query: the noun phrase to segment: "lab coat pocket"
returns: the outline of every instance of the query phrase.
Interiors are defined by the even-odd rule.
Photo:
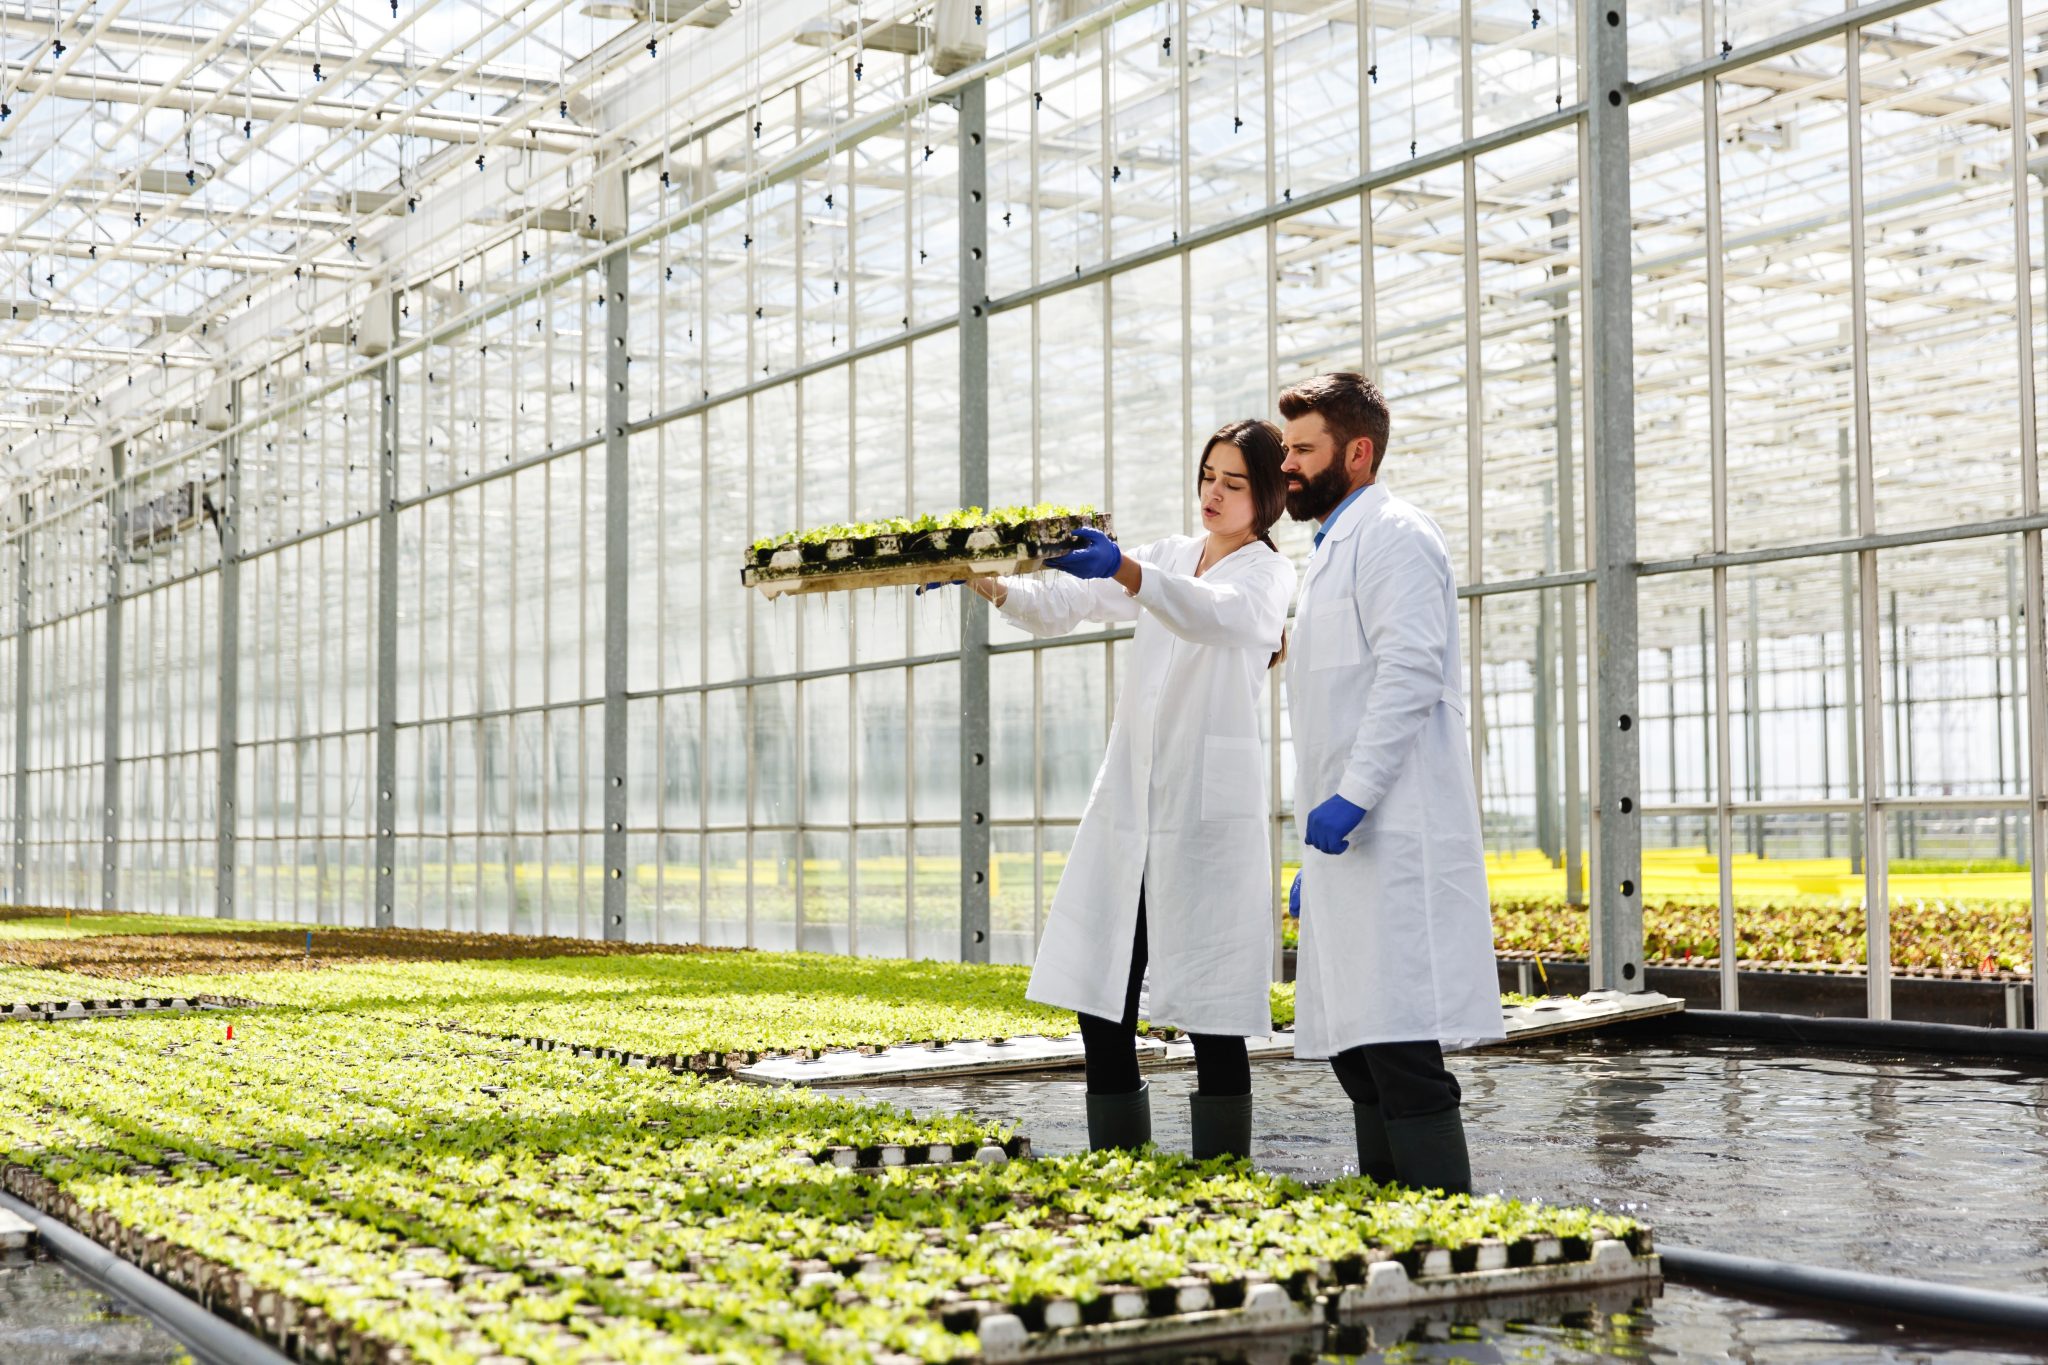
[[[1205,738],[1202,783],[1202,820],[1236,820],[1261,818],[1265,813],[1265,755],[1261,742],[1257,739],[1210,736]]]
[[[1317,606],[1311,611],[1308,626],[1308,663],[1312,672],[1330,668],[1356,666],[1362,660],[1362,641],[1353,603],[1349,598]]]

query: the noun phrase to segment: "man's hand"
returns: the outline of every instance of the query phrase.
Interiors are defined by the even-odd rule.
[[[1123,561],[1122,553],[1115,542],[1097,528],[1081,526],[1074,534],[1083,544],[1072,551],[1046,560],[1046,565],[1082,579],[1104,579],[1114,576]]]
[[[1298,869],[1292,883],[1289,895],[1289,913],[1291,917],[1299,919],[1301,912],[1301,898],[1302,872]]]
[[[1310,847],[1329,855],[1341,854],[1348,849],[1348,836],[1364,818],[1367,811],[1338,795],[1333,795],[1309,813],[1304,830],[1304,840]]]

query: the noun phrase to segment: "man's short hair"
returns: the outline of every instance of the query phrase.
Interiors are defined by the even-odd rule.
[[[1297,383],[1283,390],[1278,399],[1281,415],[1289,421],[1315,412],[1321,415],[1336,441],[1341,456],[1360,437],[1369,438],[1373,445],[1372,475],[1376,477],[1390,437],[1390,413],[1382,392],[1371,378],[1358,372],[1331,372]]]

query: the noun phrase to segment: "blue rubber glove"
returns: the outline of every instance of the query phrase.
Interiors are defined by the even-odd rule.
[[[929,582],[915,589],[915,595],[922,596],[928,591],[937,589],[946,586],[958,586],[964,584],[965,580],[952,580]]]
[[[1299,919],[1301,912],[1302,871],[1297,870],[1289,895],[1289,916]]]
[[[1348,849],[1348,836],[1365,816],[1366,810],[1337,795],[1333,795],[1309,813],[1304,832],[1304,840],[1309,846],[1329,855],[1341,854]]]
[[[1046,561],[1048,567],[1055,568],[1081,579],[1104,579],[1113,576],[1121,565],[1123,557],[1116,543],[1104,533],[1094,527],[1080,527],[1075,532],[1076,538],[1084,542],[1081,547]]]

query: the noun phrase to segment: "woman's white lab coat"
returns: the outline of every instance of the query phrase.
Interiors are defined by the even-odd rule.
[[[1288,559],[1258,541],[1239,549],[1197,576],[1204,538],[1175,536],[1124,553],[1144,566],[1135,598],[1113,580],[1081,581],[1054,571],[1005,578],[1004,615],[1038,636],[1063,634],[1083,621],[1136,623],[1107,748],[1045,926],[1028,992],[1033,1001],[1111,1019],[1121,1016],[1132,957],[1141,884],[1146,896],[1151,1021],[1206,1034],[1260,1036],[1269,1033],[1275,892],[1269,852],[1268,756],[1259,732],[1259,711],[1272,653],[1279,648],[1297,576]],[[1057,686],[1057,654],[1047,659],[1049,690]]]
[[[1429,517],[1376,483],[1341,513],[1309,561],[1293,634],[1287,679],[1297,767],[1296,822],[1334,793],[1367,810],[1343,853],[1330,856],[1304,846],[1295,1056],[1319,1059],[1362,1044],[1433,1039],[1454,1048],[1503,1037],[1482,838],[1465,725],[1455,582],[1442,532]]]

